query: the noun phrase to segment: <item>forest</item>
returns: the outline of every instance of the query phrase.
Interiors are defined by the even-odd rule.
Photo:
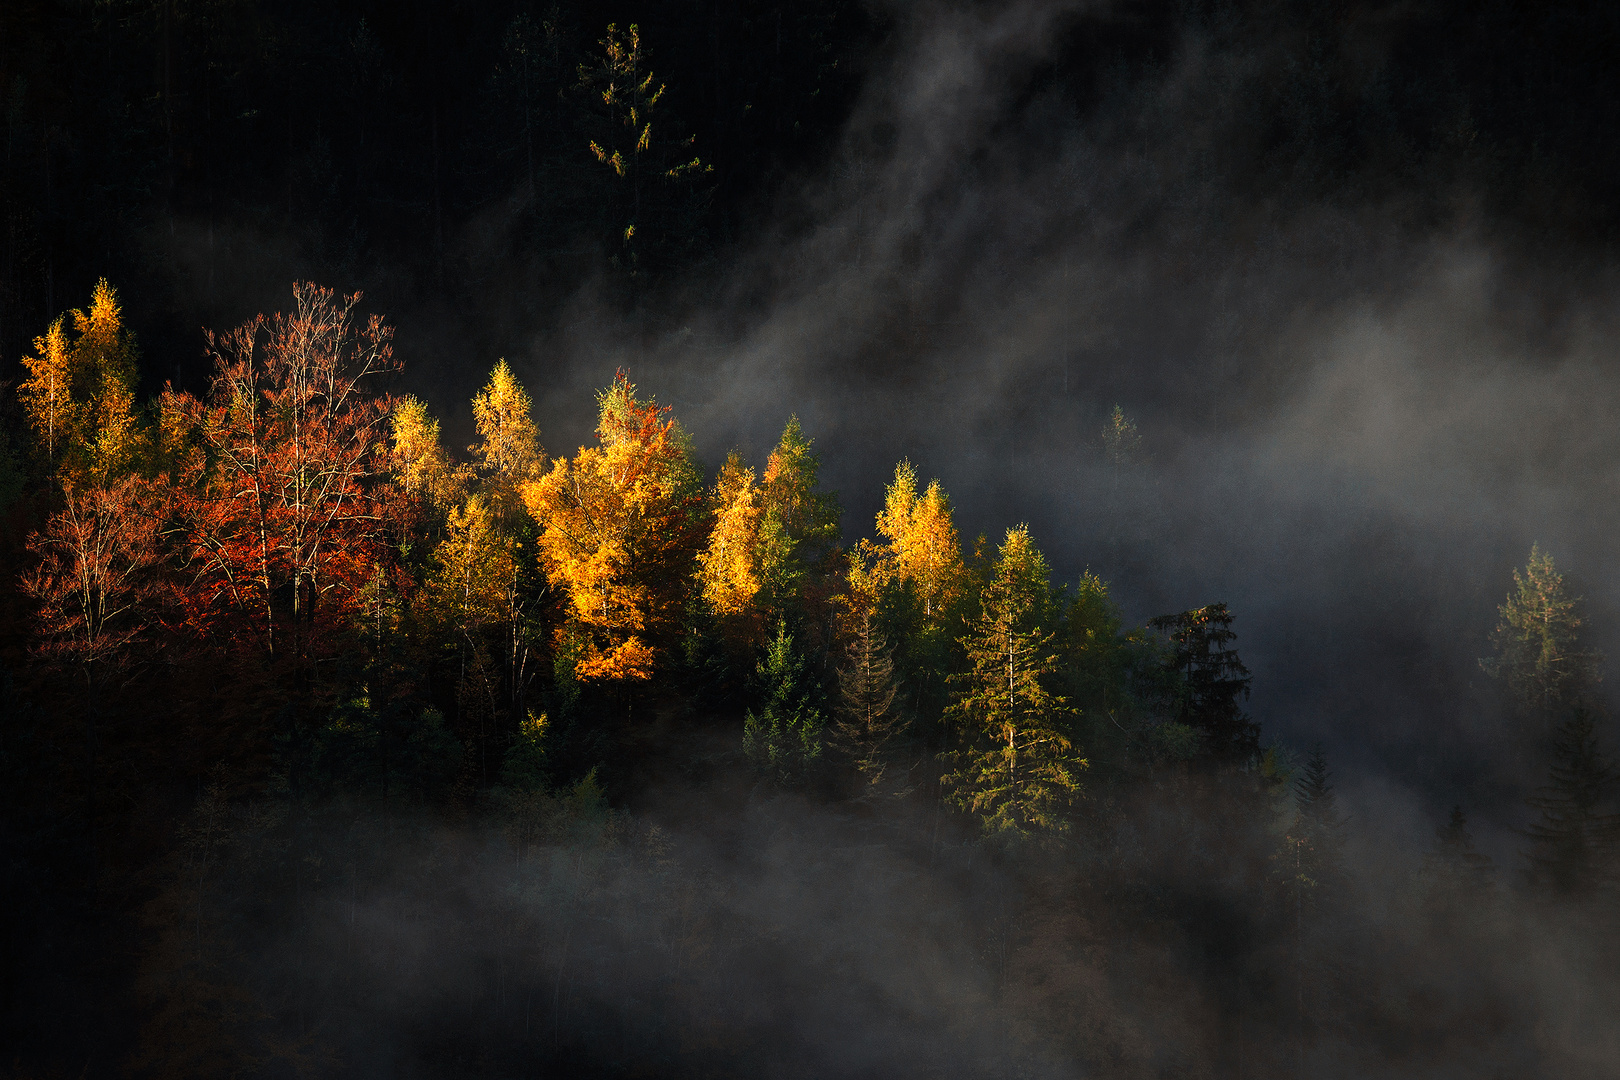
[[[259,0],[19,0],[0,11],[7,150],[0,185],[0,805],[0,1076],[1610,1077],[1620,1052],[1620,780],[1602,646],[1613,640],[1609,346],[1581,343],[1605,338],[1614,224],[1613,15],[1593,4],[1546,15],[1509,5],[1166,5],[761,3],[396,5]],[[1366,390],[1311,346],[1396,352],[1324,296],[1423,294],[1362,319],[1417,342],[1434,379]],[[1501,280],[1414,249],[1486,234]],[[1432,300],[1432,281],[1487,301]],[[1335,577],[1347,551],[1373,569]]]

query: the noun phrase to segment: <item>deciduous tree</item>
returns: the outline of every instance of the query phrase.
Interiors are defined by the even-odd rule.
[[[666,647],[679,627],[705,517],[704,498],[685,434],[665,408],[641,400],[623,372],[599,396],[598,446],[581,448],[572,459],[557,459],[542,477],[523,486],[523,499],[539,525],[541,557],[550,581],[568,595],[569,632],[581,638],[575,669],[580,678],[590,680],[645,680],[651,677],[660,648]]]

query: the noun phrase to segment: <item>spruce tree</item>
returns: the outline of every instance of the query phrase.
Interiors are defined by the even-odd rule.
[[[1525,568],[1513,570],[1513,588],[1498,609],[1500,620],[1492,636],[1498,656],[1480,660],[1482,669],[1504,683],[1515,708],[1524,718],[1536,720],[1545,731],[1565,709],[1586,703],[1599,678],[1597,654],[1580,646],[1579,632],[1584,624],[1579,597],[1570,595],[1565,579],[1550,556],[1534,544]]]
[[[756,672],[763,703],[758,710],[749,710],[745,717],[743,750],[760,772],[786,785],[805,781],[822,759],[824,718],[817,701],[817,687],[783,619]]]
[[[1477,850],[1467,826],[1467,819],[1460,806],[1454,806],[1447,822],[1435,828],[1435,845],[1425,857],[1420,875],[1424,884],[1423,909],[1436,923],[1450,923],[1458,919],[1475,917],[1494,891],[1496,868],[1493,859]]]
[[[1172,692],[1171,719],[1201,733],[1206,746],[1219,760],[1242,764],[1259,753],[1259,727],[1240,705],[1249,696],[1250,674],[1231,645],[1236,636],[1231,627],[1233,617],[1223,602],[1151,620],[1150,626],[1164,636],[1169,646],[1168,666],[1176,675],[1178,684]]]
[[[876,630],[872,613],[868,611],[864,615],[847,650],[847,664],[839,670],[840,704],[833,727],[832,742],[839,752],[850,760],[871,785],[879,784],[886,767],[889,744],[903,726],[903,718],[895,702],[899,686],[895,678],[891,651],[882,635]]]
[[[1576,709],[1553,735],[1553,759],[1547,784],[1527,802],[1541,813],[1541,819],[1525,829],[1532,846],[1525,854],[1529,862],[1527,875],[1533,886],[1561,897],[1584,897],[1615,882],[1615,853],[1620,843],[1620,815],[1612,812],[1612,799],[1620,776],[1599,745],[1594,714],[1588,709]]]

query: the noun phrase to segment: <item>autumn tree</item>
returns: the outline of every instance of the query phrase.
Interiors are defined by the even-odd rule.
[[[1065,810],[1081,790],[1080,774],[1089,763],[1077,754],[1070,732],[1073,713],[1066,699],[1048,689],[1060,669],[1052,632],[1041,624],[1052,617],[1049,568],[1023,525],[1008,531],[981,600],[981,611],[962,640],[968,668],[950,679],[955,693],[946,714],[960,748],[946,755],[950,770],[942,780],[954,804],[979,816],[989,832],[1056,831],[1066,827]]]
[[[255,640],[266,656],[291,663],[296,684],[304,677],[313,644],[355,610],[376,566],[392,559],[384,527],[390,509],[388,436],[392,402],[372,389],[372,382],[397,368],[391,349],[392,330],[375,314],[361,324],[354,313],[360,294],[339,298],[329,289],[298,283],[292,313],[257,317],[232,332],[208,337],[216,369],[206,400],[170,390],[164,401],[166,441],[181,440],[181,449],[170,448],[175,468],[175,512],[192,585],[181,596],[197,631],[216,629]],[[183,450],[186,437],[196,439],[190,453]]]
[[[34,341],[35,354],[22,359],[29,376],[17,388],[45,458],[67,478],[81,485],[88,479],[107,479],[133,469],[141,453],[142,438],[134,406],[137,372],[134,339],[124,326],[116,292],[103,278],[96,283],[89,309],[71,311],[72,336],[67,329],[67,314],[55,320],[45,334]]]
[[[886,490],[884,507],[877,516],[877,531],[886,541],[875,549],[876,564],[871,572],[880,579],[913,586],[926,619],[937,619],[963,587],[964,571],[960,544],[949,499],[938,480],[932,480],[920,495],[917,490],[917,473],[909,461],[902,461],[896,467],[895,478]]]
[[[736,453],[728,455],[713,488],[714,526],[697,563],[703,597],[721,621],[722,632],[747,643],[758,643],[771,621],[786,617],[797,621],[820,614],[839,569],[840,510],[836,496],[819,488],[820,459],[796,417],[791,417],[758,482]]]
[[[153,614],[150,608],[162,590],[157,574],[161,559],[158,510],[143,481],[132,475],[105,485],[90,485],[78,490],[65,483],[61,508],[51,516],[44,529],[31,535],[27,546],[39,561],[22,579],[22,589],[38,603],[38,652],[48,660],[76,667],[84,679],[87,772],[94,772],[99,687],[108,674],[124,666],[131,646],[141,639]]]
[[[465,485],[465,478],[450,459],[441,443],[439,421],[431,416],[425,403],[414,396],[406,396],[395,402],[390,418],[391,465],[394,477],[402,489],[442,513],[458,501]]]
[[[1565,707],[1584,703],[1600,679],[1598,655],[1580,647],[1579,633],[1584,623],[1579,598],[1571,595],[1551,556],[1534,544],[1525,568],[1513,570],[1513,587],[1499,611],[1500,620],[1492,636],[1498,655],[1480,661],[1485,671],[1502,681],[1520,712],[1550,726]]]
[[[659,653],[678,632],[705,517],[700,477],[691,457],[687,436],[665,408],[641,399],[622,371],[599,397],[598,446],[582,447],[572,459],[557,458],[543,475],[522,487],[523,500],[539,524],[540,556],[551,584],[567,593],[568,624],[561,633],[574,635],[579,645],[574,671],[584,680],[635,681],[650,679]]]
[[[540,446],[538,430],[532,418],[530,397],[503,358],[496,364],[486,385],[472,400],[472,412],[480,441],[469,448],[474,453],[477,470],[483,478],[495,506],[505,515],[521,514],[524,508],[518,492],[522,485],[536,477],[543,466],[544,456]]]
[[[622,31],[611,23],[598,44],[602,52],[579,66],[579,83],[588,104],[588,119],[596,135],[589,142],[589,151],[609,174],[615,247],[612,262],[636,277],[647,272],[649,258],[676,248],[690,240],[699,203],[692,182],[713,170],[692,153],[695,136],[681,135],[666,101],[667,85],[658,81],[650,67],[637,23]]]

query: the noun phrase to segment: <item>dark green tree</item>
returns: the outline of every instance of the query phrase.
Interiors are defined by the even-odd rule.
[[[1435,829],[1435,844],[1424,859],[1420,874],[1423,885],[1423,908],[1432,920],[1443,925],[1476,918],[1495,890],[1496,866],[1490,857],[1478,851],[1467,827],[1467,819],[1460,806],[1454,806],[1447,821]]]
[[[892,652],[874,624],[874,614],[867,612],[857,625],[855,634],[846,651],[846,663],[838,672],[840,699],[829,739],[839,753],[848,759],[871,785],[880,784],[889,763],[890,743],[904,727],[904,717],[895,704],[899,686],[894,674]]]
[[[1223,602],[1176,614],[1157,617],[1150,624],[1169,644],[1168,666],[1178,677],[1170,692],[1170,718],[1201,733],[1206,748],[1220,761],[1239,764],[1251,760],[1259,751],[1259,725],[1241,708],[1250,691],[1250,675],[1234,647],[1233,617]]]
[[[784,619],[758,666],[757,677],[762,706],[745,714],[743,750],[760,772],[784,784],[797,784],[807,779],[822,759],[824,718],[819,702],[819,689],[804,657],[800,653]]]
[[[1575,710],[1553,735],[1553,756],[1548,783],[1527,802],[1542,815],[1525,830],[1531,845],[1526,853],[1528,878],[1535,887],[1560,897],[1585,897],[1615,882],[1614,859],[1620,840],[1620,815],[1612,811],[1612,800],[1620,774],[1599,746],[1595,713],[1585,708]]]

